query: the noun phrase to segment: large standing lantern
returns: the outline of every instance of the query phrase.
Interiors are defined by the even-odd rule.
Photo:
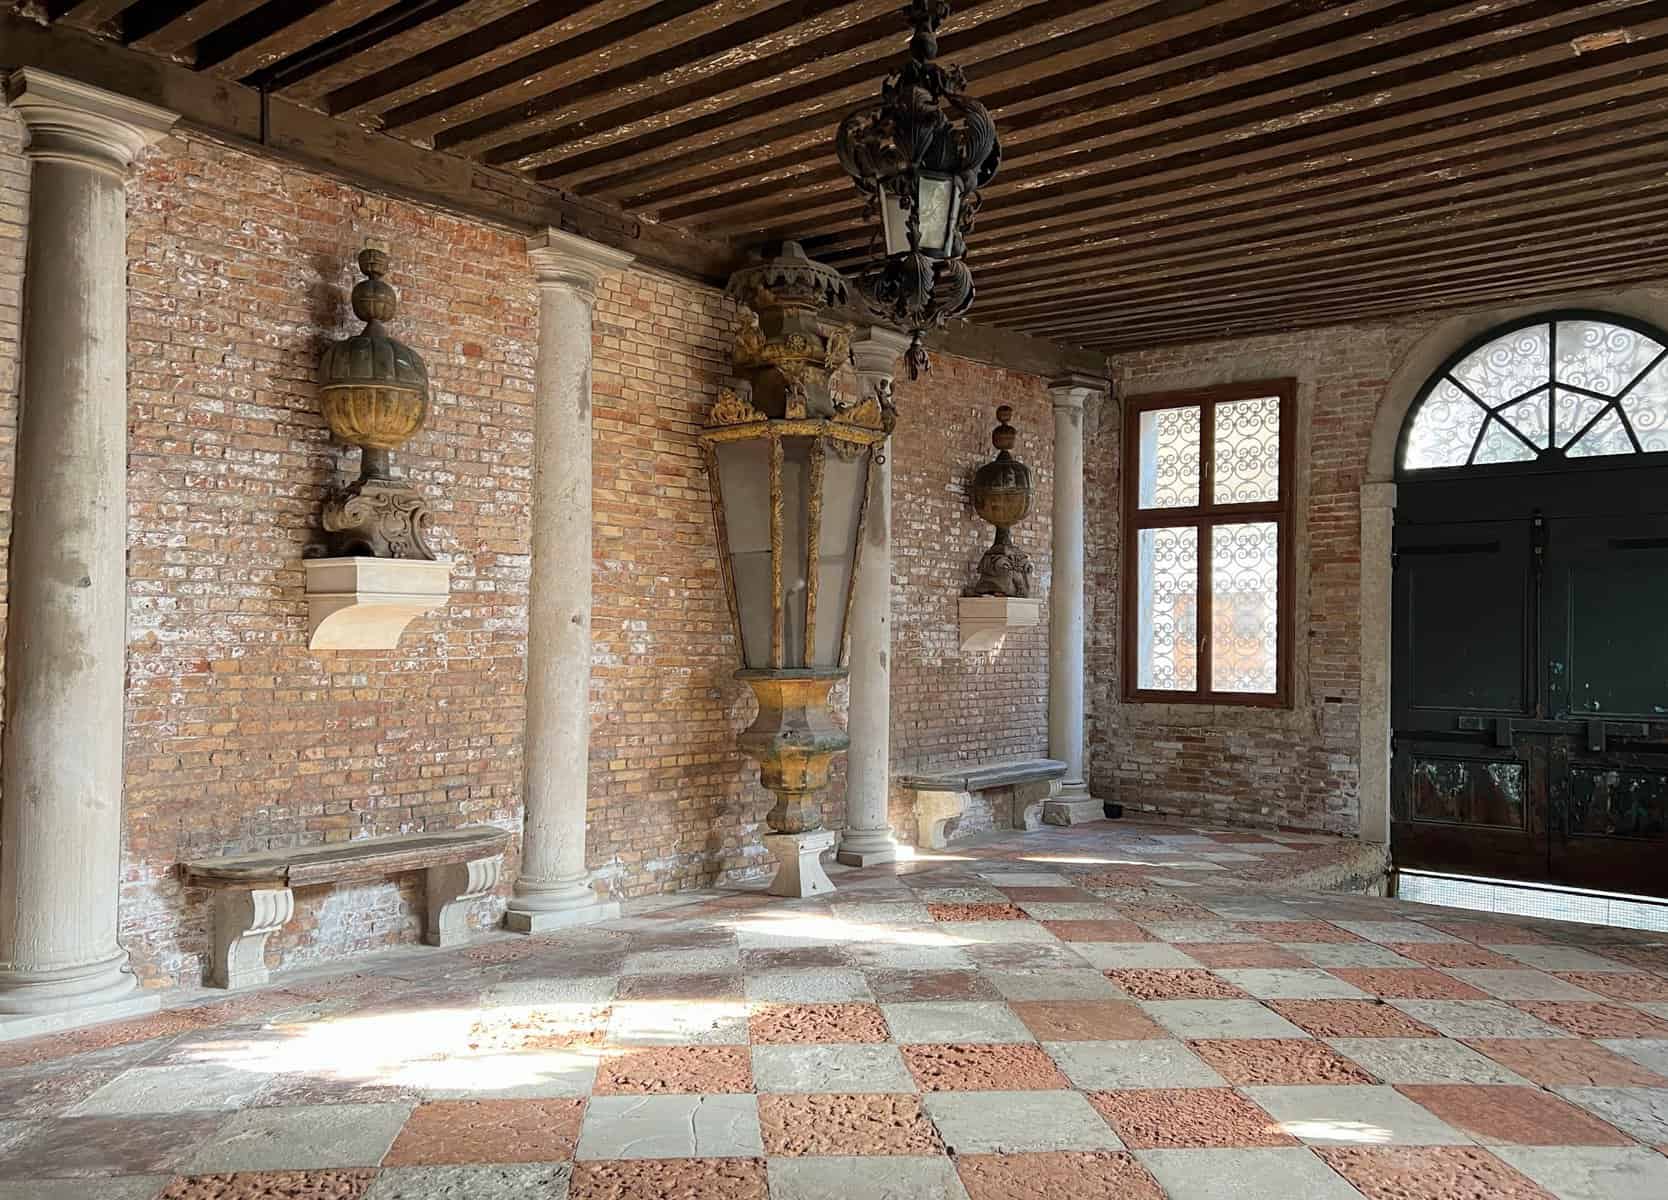
[[[829,710],[829,692],[847,673],[848,626],[867,504],[870,465],[886,436],[886,417],[876,399],[846,395],[837,377],[850,358],[849,331],[828,318],[848,297],[839,273],[807,258],[798,244],[788,241],[734,274],[727,289],[752,318],[738,335],[733,353],[738,386],[723,391],[701,436],[710,474],[726,587],[744,666],[737,674],[758,696],[759,715],[739,743],[760,765],[761,782],[776,796],[765,844],[781,863],[772,894],[802,896],[833,890],[817,859],[833,843],[835,834],[822,828],[821,794],[827,784],[833,757],[850,743]]]
[[[908,61],[884,82],[880,104],[851,113],[838,128],[835,147],[839,162],[866,199],[865,218],[878,219],[885,254],[856,277],[859,291],[879,317],[909,329],[914,336],[905,358],[912,380],[929,366],[921,335],[969,309],[975,299],[971,273],[965,262],[965,240],[979,207],[979,190],[994,177],[1001,159],[995,126],[985,106],[965,94],[966,81],[959,67],[937,64],[937,32],[949,13],[949,0],[911,0],[904,13],[912,29]]]

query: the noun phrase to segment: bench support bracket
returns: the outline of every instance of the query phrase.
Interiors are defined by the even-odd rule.
[[[265,949],[268,938],[290,920],[294,911],[293,892],[288,888],[234,889],[217,890],[214,897],[213,920],[213,958],[210,974],[210,985],[230,989],[258,986],[269,982],[269,973],[265,964]]]
[[[469,940],[471,934],[468,917],[472,903],[493,891],[499,882],[501,858],[496,855],[489,858],[435,866],[427,869],[426,878],[427,921],[423,938],[428,945],[445,947],[461,944]]]
[[[966,812],[971,797],[964,791],[936,791],[916,789],[914,793],[917,828],[917,846],[926,849],[941,849],[946,847],[947,826]]]

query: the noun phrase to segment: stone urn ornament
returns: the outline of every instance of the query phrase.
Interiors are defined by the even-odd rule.
[[[420,615],[447,604],[450,565],[437,560],[429,541],[431,509],[420,491],[393,471],[392,455],[423,427],[429,408],[429,377],[422,356],[389,334],[385,325],[397,314],[397,293],[384,279],[390,260],[385,245],[368,240],[356,260],[365,277],[352,291],[352,311],[366,323],[362,331],[328,346],[320,364],[321,410],[332,433],[344,443],[361,448],[359,478],[325,498],[319,520],[325,537],[304,551],[309,620],[309,648],[316,650],[395,649],[406,626]]]
[[[979,516],[997,529],[993,543],[980,560],[978,579],[967,595],[974,597],[1030,598],[1033,567],[1029,555],[1013,546],[1009,529],[1027,515],[1031,504],[1032,482],[1029,466],[1015,459],[1011,452],[1017,441],[1017,432],[1010,422],[1014,414],[1012,407],[1004,404],[997,409],[997,424],[991,439],[998,455],[975,472],[972,489],[973,505]]]
[[[321,555],[432,560],[436,557],[426,538],[432,512],[418,490],[393,472],[392,454],[424,426],[429,406],[429,382],[425,363],[417,352],[391,336],[384,325],[397,314],[397,292],[384,278],[390,262],[385,245],[368,240],[356,260],[365,277],[352,289],[354,315],[367,323],[361,332],[330,345],[321,362],[321,410],[331,430],[342,442],[361,447],[361,471],[358,480],[330,496],[324,503],[321,522],[327,536]]]

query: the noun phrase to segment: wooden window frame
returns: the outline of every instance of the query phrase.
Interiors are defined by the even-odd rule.
[[[1296,379],[1283,378],[1129,397],[1124,407],[1124,473],[1122,535],[1123,698],[1126,702],[1290,708],[1295,617],[1293,601],[1293,540],[1295,480],[1293,462]],[[1218,692],[1211,690],[1210,632],[1212,627],[1211,530],[1217,526],[1271,521],[1277,524],[1276,690],[1272,693]],[[1197,529],[1198,596],[1196,622],[1197,687],[1192,691],[1142,689],[1137,685],[1138,600],[1136,551],[1140,530],[1191,526]],[[1222,403],[1273,396],[1279,399],[1278,501],[1219,505],[1210,499],[1214,494],[1215,407]],[[1200,503],[1189,507],[1140,509],[1137,499],[1141,472],[1139,427],[1141,415],[1158,409],[1200,407]]]

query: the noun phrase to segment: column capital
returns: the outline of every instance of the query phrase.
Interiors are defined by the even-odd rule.
[[[63,161],[123,176],[141,149],[164,138],[179,118],[175,113],[36,68],[26,67],[11,71],[6,82],[6,99],[24,124],[28,134],[24,153],[31,159]]]
[[[1110,382],[1104,378],[1080,373],[1071,373],[1051,380],[1047,386],[1055,408],[1082,411],[1091,397],[1104,397],[1110,393]]]
[[[860,377],[893,376],[901,358],[911,341],[910,335],[884,325],[861,326],[854,332],[850,343],[854,368]]]
[[[601,278],[605,273],[622,269],[634,260],[634,255],[553,227],[545,230],[529,239],[529,258],[541,289],[559,289],[575,292],[588,302],[593,299]]]

